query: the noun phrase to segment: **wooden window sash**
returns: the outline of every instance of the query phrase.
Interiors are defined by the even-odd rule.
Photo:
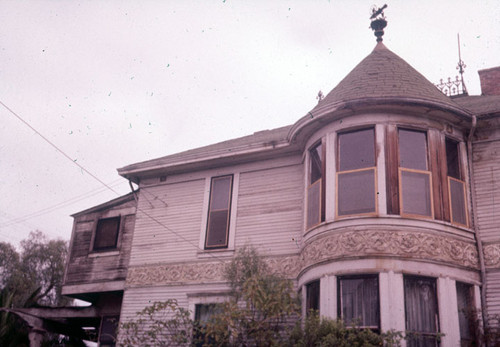
[[[307,205],[306,220],[306,229],[310,229],[320,224],[324,220],[322,216],[323,206],[324,201],[323,186],[322,181],[323,183],[323,179],[318,179],[313,183],[308,186],[307,191],[307,202],[306,207]],[[315,221],[310,221],[309,218],[310,201],[309,200],[309,193],[315,186],[319,185],[319,191],[318,202],[319,210],[317,214],[318,214],[318,219]]]
[[[374,216],[378,215],[378,208],[377,193],[378,189],[377,184],[378,180],[377,179],[377,173],[376,166],[371,167],[352,170],[340,171],[336,172],[336,202],[335,215],[336,219],[346,218],[356,216]],[[374,201],[375,211],[371,212],[360,213],[348,214],[339,214],[339,197],[338,180],[339,182],[338,176],[340,175],[359,172],[363,171],[374,171]]]
[[[107,251],[114,250],[118,249],[118,242],[123,222],[121,216],[115,216],[117,217],[102,218],[98,219],[95,226],[94,234],[92,240],[92,251],[97,252]],[[116,234],[114,240],[113,245],[101,246],[97,246],[98,241],[102,239],[101,233],[104,232],[100,227],[101,223],[105,223],[105,221],[110,221],[113,220],[117,222],[116,230]]]
[[[449,206],[449,210],[451,218],[451,223],[454,224],[468,228],[469,226],[469,219],[467,201],[466,190],[465,185],[465,181],[464,181],[448,176],[448,192]],[[461,223],[454,220],[453,213],[452,203],[451,188],[451,181],[455,181],[456,182],[461,183],[463,196],[464,206],[463,206],[465,214],[465,219],[466,223],[464,224]]]
[[[205,249],[228,248],[229,236],[230,219],[231,211],[232,196],[233,180],[233,175],[227,175],[225,176],[213,177],[211,180],[210,191],[210,195],[208,213],[206,233],[205,238]],[[225,236],[225,242],[222,244],[213,245],[209,245],[209,238],[212,215],[215,212],[224,212],[227,211],[226,221]],[[225,209],[212,209],[213,204],[214,192],[213,193],[214,186],[214,182],[219,179],[226,179],[230,178],[228,197],[228,207]]]
[[[399,204],[400,214],[402,217],[419,218],[430,219],[434,219],[434,205],[433,196],[432,173],[429,171],[410,169],[399,167],[398,180],[399,180],[398,184],[399,188]],[[402,172],[411,172],[415,173],[424,174],[429,177],[429,192],[430,202],[431,214],[430,216],[410,213],[405,213],[403,207]]]

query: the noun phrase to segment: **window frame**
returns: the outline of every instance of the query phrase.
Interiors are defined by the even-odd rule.
[[[375,125],[346,129],[337,132],[336,137],[336,161],[335,184],[335,219],[339,219],[353,217],[359,217],[363,216],[367,217],[376,216],[379,214],[378,200],[377,196],[378,188],[378,179],[377,156],[376,150],[377,146],[377,134]],[[373,174],[374,184],[373,200],[374,204],[374,211],[358,213],[342,214],[339,213],[339,176],[362,172],[367,172],[372,170]],[[363,131],[373,130],[373,162],[374,166],[352,169],[340,171],[340,144],[341,136],[348,134]]]
[[[459,326],[460,338],[461,346],[473,346],[477,339],[475,322],[471,320],[471,316],[467,317],[467,313],[463,313],[464,309],[460,307],[460,303],[459,299],[460,295],[460,289],[465,289],[466,291],[465,295],[466,295],[465,301],[471,301],[466,303],[465,308],[475,309],[476,307],[474,292],[474,285],[464,282],[456,281],[457,303],[458,316],[459,322]],[[462,330],[462,326],[464,324],[468,325],[467,331]],[[476,314],[477,312],[468,312],[468,314]],[[465,336],[469,334],[471,336]]]
[[[96,219],[94,223],[92,235],[90,243],[90,253],[96,253],[111,252],[118,251],[120,246],[120,242],[123,228],[124,228],[124,216],[120,215],[113,215],[109,216],[100,216]],[[108,220],[112,219],[118,219],[118,224],[116,236],[114,246],[99,247],[95,247],[95,244],[98,237],[99,225],[101,221]]]
[[[377,298],[377,302],[376,304],[377,310],[376,314],[377,318],[377,326],[356,325],[356,328],[365,329],[369,329],[375,332],[380,332],[381,326],[381,310],[380,303],[381,305],[380,294],[380,281],[379,274],[378,273],[374,274],[365,274],[347,275],[337,276],[337,316],[345,322],[343,311],[342,281],[346,280],[369,279],[376,279]]]
[[[325,221],[325,217],[326,193],[326,142],[324,138],[323,138],[310,147],[308,154],[308,160],[307,183],[308,181],[306,192],[306,230],[311,229]],[[319,200],[318,204],[319,208],[318,215],[318,220],[310,222],[309,218],[310,204],[310,193],[318,184],[319,196]],[[316,150],[321,145],[321,177],[315,181],[311,183],[312,175],[312,152]]]
[[[204,250],[225,249],[229,248],[229,238],[231,223],[231,217],[233,198],[234,174],[228,174],[226,175],[215,176],[210,178],[209,193],[207,218],[205,230]],[[208,245],[210,229],[211,218],[212,212],[226,211],[227,210],[225,240],[224,244],[212,245]],[[227,209],[219,209],[213,211],[211,210],[212,204],[212,199],[214,195],[213,186],[214,188],[214,181],[218,179],[226,179],[230,177],[230,185],[229,190],[228,205]]]

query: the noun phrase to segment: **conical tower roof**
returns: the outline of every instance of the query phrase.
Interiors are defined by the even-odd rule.
[[[388,49],[382,42],[378,42],[374,50],[351,71],[311,112],[329,111],[359,102],[366,104],[374,103],[379,104],[399,102],[433,105],[440,108],[449,108],[460,113],[464,113],[463,109],[452,100],[441,92],[429,81],[400,57]]]

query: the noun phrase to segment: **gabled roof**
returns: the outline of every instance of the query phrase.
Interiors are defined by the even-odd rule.
[[[477,96],[468,96],[460,97],[453,99],[456,103],[467,109],[477,116],[482,117],[492,116],[500,113],[500,95],[479,95]]]
[[[378,103],[383,102],[413,102],[443,107],[459,113],[468,113],[440,91],[429,81],[400,57],[388,49],[383,43],[379,42],[371,53],[364,59],[312,110],[312,114],[326,107],[335,109],[344,104],[351,104],[362,100],[365,104],[371,100]]]

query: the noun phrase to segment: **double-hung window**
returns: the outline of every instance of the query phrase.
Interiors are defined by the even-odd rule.
[[[399,155],[399,187],[400,211],[401,215],[429,218],[434,218],[432,194],[432,180],[428,160],[428,154],[427,136],[426,132],[403,129],[399,129],[398,133]]]
[[[210,199],[208,211],[208,218],[205,242],[205,249],[222,248],[228,247],[231,201],[233,177],[231,174],[226,176],[214,177],[211,180],[210,195]]]
[[[447,174],[450,209],[451,222],[457,224],[468,227],[468,219],[466,203],[465,184],[460,164],[460,152],[459,143],[447,137],[445,141],[446,151]]]
[[[320,142],[311,148],[309,152],[309,171],[308,178],[309,182],[307,192],[307,227],[308,229],[320,223],[325,220],[325,181],[324,177],[325,175],[325,147],[322,142]]]
[[[339,303],[338,305],[339,315],[347,325],[354,325],[361,328],[366,328],[374,330],[378,330],[380,325],[379,296],[378,275],[364,275],[362,276],[343,276],[338,278],[338,295]]]
[[[438,314],[438,308],[436,286],[436,279],[432,278],[412,276],[404,276],[404,282],[405,304],[407,340],[407,347],[417,347],[438,346],[439,319]]]
[[[120,216],[117,217],[100,219],[98,220],[93,243],[93,250],[96,251],[111,250],[117,248],[118,238],[120,226]]]
[[[364,129],[338,134],[338,154],[336,180],[337,182],[337,202],[336,215],[340,217],[354,215],[371,215],[377,213],[376,190],[375,132],[374,128]]]

